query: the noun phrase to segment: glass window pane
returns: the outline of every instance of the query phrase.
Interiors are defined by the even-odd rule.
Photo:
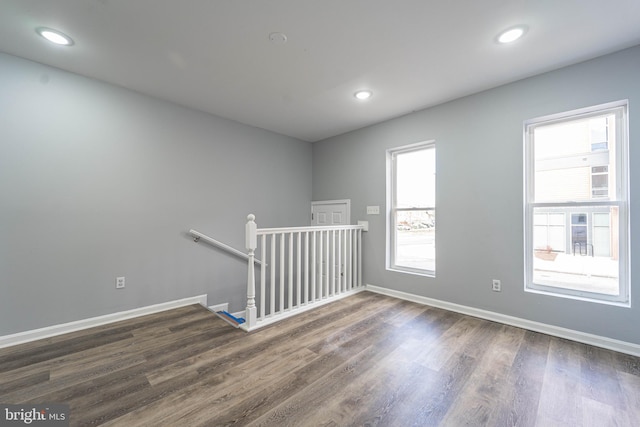
[[[596,174],[597,173],[607,173],[608,171],[608,166],[600,166],[596,167],[592,167],[592,173]]]
[[[592,143],[591,146],[591,150],[594,151],[603,150],[607,150],[608,148],[608,143],[606,142],[600,142],[596,143]]]
[[[571,221],[572,225],[586,225],[587,221],[587,215],[585,214],[572,214],[571,217]]]
[[[534,217],[534,225],[538,226],[539,225],[547,225],[548,223],[548,214],[535,214]]]
[[[600,226],[601,227],[608,227],[609,225],[609,213],[594,213],[593,216],[593,226],[596,227]]]
[[[534,226],[533,233],[533,247],[537,250],[545,250],[548,245],[548,230],[546,226]]]
[[[591,131],[591,140],[592,146],[599,143],[606,143],[608,139],[607,138],[607,117],[598,117],[589,120]]]
[[[435,207],[435,148],[430,148],[422,150],[396,154],[396,207],[402,208],[423,207]]]
[[[565,214],[563,213],[551,213],[548,215],[549,219],[549,224],[552,225],[557,225],[564,226],[565,224]]]
[[[589,135],[588,120],[580,120],[546,125],[536,127],[534,135],[535,145],[535,155],[534,157],[536,161],[547,159],[573,155],[590,151],[590,140]]]
[[[615,148],[614,115],[606,114],[601,116],[536,126],[533,130],[534,184],[534,202],[551,202],[584,201],[596,198],[607,197],[608,177],[607,172],[615,174],[615,160],[613,154]]]
[[[610,221],[610,217],[617,215],[617,207],[582,207],[585,211],[606,209],[608,212],[594,212],[590,214],[593,219],[593,225],[588,226],[587,221],[588,213],[571,213],[570,248],[563,248],[564,234],[564,227],[546,227],[544,238],[547,245],[542,244],[541,227],[534,227],[533,282],[539,285],[584,292],[597,293],[612,296],[619,296],[619,260],[611,250],[611,243],[619,241],[619,229],[613,226],[617,221]],[[534,208],[535,215],[542,215],[547,208]]]
[[[600,175],[593,175],[592,178],[592,187],[595,188],[607,188],[608,184],[608,175],[604,174]]]
[[[419,211],[397,211],[395,232],[396,240],[395,265],[398,266],[424,270],[435,271],[435,210],[423,210]]]
[[[557,252],[566,252],[565,239],[565,226],[550,226],[547,231],[548,235],[548,246],[551,247],[551,250]]]

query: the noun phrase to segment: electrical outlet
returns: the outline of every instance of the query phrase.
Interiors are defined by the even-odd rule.
[[[366,211],[367,209],[367,215],[376,215],[380,213],[380,209],[379,206],[367,206]]]
[[[492,290],[495,292],[501,292],[501,281],[496,279],[493,279],[492,282]]]
[[[116,289],[120,289],[125,288],[125,277],[117,277],[116,280]]]

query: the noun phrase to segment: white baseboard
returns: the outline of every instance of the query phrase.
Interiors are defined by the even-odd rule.
[[[0,336],[0,348],[2,348],[63,334],[133,318],[155,313],[189,305],[200,304],[207,307],[207,295],[198,295],[200,296],[191,297],[144,307],[134,309],[61,324],[4,336]]]
[[[209,310],[213,312],[223,311],[227,311],[228,313],[228,303],[221,303],[219,304],[213,305],[208,307]]]
[[[558,337],[615,351],[636,356],[640,356],[640,345],[591,334],[519,318],[498,313],[430,298],[367,284],[365,289],[368,291],[443,309],[517,327]]]
[[[359,293],[366,290],[363,286],[355,289],[344,292],[336,296],[335,295],[329,298],[321,300],[318,300],[305,306],[299,307],[294,310],[279,314],[274,317],[268,317],[259,321],[253,327],[249,328],[244,324],[240,325],[240,328],[247,331],[252,331],[267,326],[285,319],[290,318],[316,308]],[[233,315],[237,317],[244,317],[247,312],[240,312]]]

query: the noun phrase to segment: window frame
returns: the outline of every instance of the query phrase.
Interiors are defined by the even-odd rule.
[[[424,269],[404,266],[396,264],[396,229],[395,225],[398,212],[419,211],[431,210],[436,211],[437,201],[434,201],[434,206],[425,206],[406,208],[398,208],[396,199],[397,165],[396,159],[398,154],[402,154],[430,149],[436,150],[436,140],[428,140],[420,142],[388,149],[386,150],[387,166],[387,237],[386,268],[389,270],[430,277],[435,277],[436,273],[435,262],[433,270]],[[437,200],[437,193],[435,196]]]
[[[553,296],[630,307],[630,251],[629,194],[630,188],[628,155],[629,145],[628,100],[613,102],[532,119],[524,122],[524,233],[525,291]],[[533,235],[534,225],[534,208],[553,208],[607,207],[616,206],[619,214],[618,245],[619,256],[618,261],[618,295],[612,295],[558,287],[535,283],[533,279],[534,249]],[[607,198],[591,198],[587,201],[535,202],[535,158],[533,133],[535,128],[540,126],[573,121],[612,113],[616,116],[615,130],[615,185],[614,194],[609,194]],[[609,174],[609,180],[613,177]]]

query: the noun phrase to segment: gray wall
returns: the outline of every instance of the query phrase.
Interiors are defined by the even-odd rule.
[[[309,143],[253,128],[11,56],[0,53],[0,336],[207,293],[210,303],[231,302],[230,310],[243,310],[246,296],[246,266],[244,261],[203,244],[195,244],[186,234],[191,227],[240,249],[244,247],[244,221],[248,213],[255,213],[260,226],[308,225],[311,194],[312,147]],[[115,290],[115,276],[126,276],[126,289]]]
[[[630,99],[631,266],[640,266],[640,234],[636,231],[640,220],[640,109],[640,46],[587,62],[510,84],[317,143],[313,147],[313,200],[350,198],[352,202],[352,220],[368,219],[371,230],[365,234],[364,255],[364,278],[366,283],[630,342],[640,344],[640,274],[632,267],[632,308],[626,308],[552,297],[524,292],[523,229],[523,120],[622,99]],[[437,146],[437,278],[429,278],[387,271],[385,267],[385,215],[366,215],[366,205],[385,205],[385,149],[435,138]],[[501,279],[503,290],[500,294],[491,291],[491,278]]]

